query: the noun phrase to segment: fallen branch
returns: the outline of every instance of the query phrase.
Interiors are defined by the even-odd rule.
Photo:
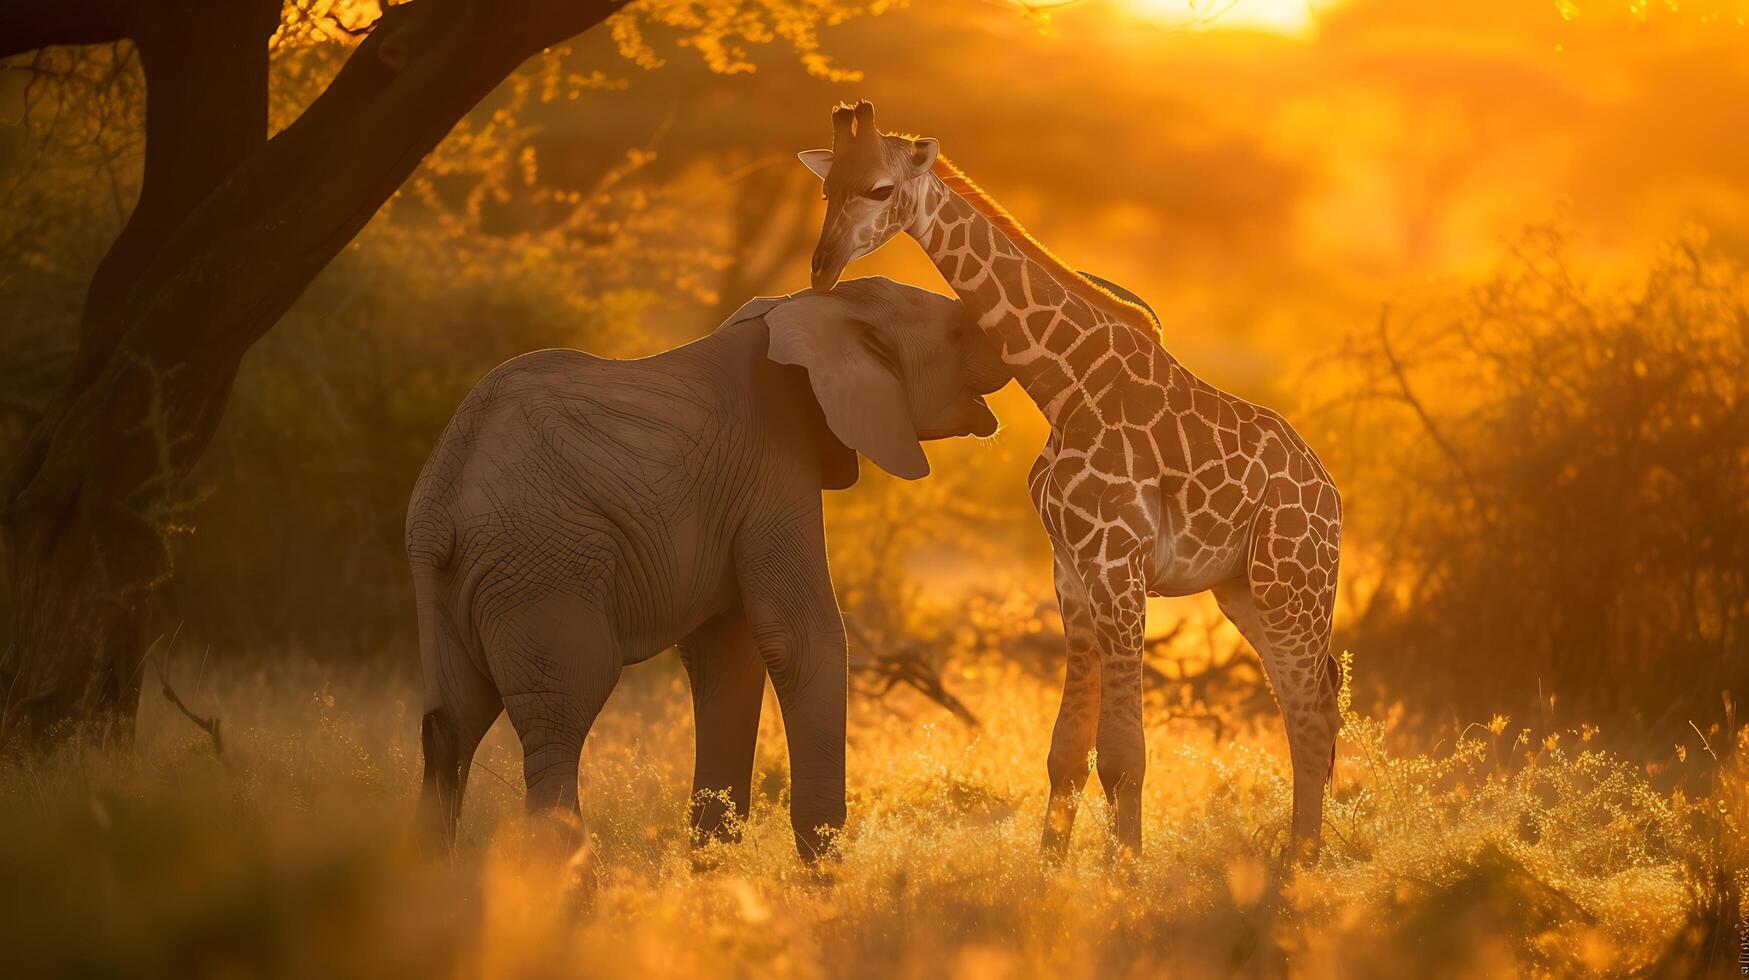
[[[1167,716],[1169,720],[1187,721],[1207,724],[1211,726],[1213,741],[1218,744],[1224,741],[1227,730],[1226,721],[1218,714],[1211,712],[1188,712],[1168,711]]]
[[[161,664],[154,664],[161,686],[161,691],[166,700],[176,707],[188,720],[210,736],[214,757],[222,757],[223,746],[220,720],[217,716],[203,717],[192,711],[182,700],[172,686],[169,677],[169,655],[168,648]]]
[[[846,630],[861,655],[853,654],[849,660],[852,672],[874,675],[879,689],[868,691],[878,698],[884,696],[901,683],[909,685],[948,711],[969,727],[978,727],[979,721],[962,701],[946,689],[938,670],[924,658],[921,645],[912,643],[893,649],[879,649],[856,620],[845,617]]]

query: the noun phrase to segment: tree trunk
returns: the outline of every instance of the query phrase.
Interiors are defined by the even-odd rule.
[[[135,38],[147,73],[147,163],[139,204],[93,279],[74,368],[9,476],[1,516],[17,613],[12,647],[0,679],[5,691],[0,737],[42,743],[76,723],[95,722],[104,735],[130,734],[148,636],[148,599],[171,570],[168,542],[188,508],[181,482],[212,440],[242,357],[471,107],[532,53],[599,23],[623,3],[600,0],[416,0],[391,7],[326,90],[291,127],[265,141],[267,43],[279,4],[165,0],[138,8]],[[44,28],[31,35],[42,43],[76,43],[90,27],[71,22],[60,42]]]

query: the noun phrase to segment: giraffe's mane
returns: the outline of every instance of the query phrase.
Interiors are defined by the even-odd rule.
[[[1072,268],[1033,236],[1001,205],[945,156],[938,153],[932,168],[933,172],[948,188],[956,193],[1004,234],[1026,255],[1041,265],[1066,289],[1075,293],[1094,306],[1116,315],[1157,341],[1163,341],[1160,325],[1154,315],[1144,307],[1119,296]]]

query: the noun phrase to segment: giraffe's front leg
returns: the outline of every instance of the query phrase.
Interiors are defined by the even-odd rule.
[[[1056,589],[1065,633],[1067,657],[1063,695],[1047,758],[1051,792],[1040,846],[1049,857],[1062,858],[1069,845],[1081,793],[1089,774],[1089,756],[1094,747],[1100,704],[1100,674],[1096,632],[1086,592],[1069,556],[1060,553],[1054,560]]]
[[[1142,657],[1145,628],[1146,592],[1140,559],[1134,558],[1106,568],[1105,574],[1088,582],[1089,602],[1098,635],[1100,659],[1100,705],[1097,738],[1097,770],[1107,798],[1113,835],[1119,849],[1138,855],[1141,848],[1141,804],[1146,755],[1143,724]]]

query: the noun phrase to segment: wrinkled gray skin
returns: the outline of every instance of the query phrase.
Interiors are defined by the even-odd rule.
[[[783,713],[792,766],[792,824],[803,856],[819,854],[823,829],[843,824],[847,668],[844,632],[826,561],[820,490],[849,487],[857,479],[859,451],[893,474],[915,480],[929,471],[918,440],[993,433],[997,422],[981,397],[1008,379],[999,356],[954,299],[875,277],[840,284],[834,291],[752,301],[706,338],[650,358],[617,362],[566,349],[525,354],[493,370],[466,398],[433,451],[410,500],[406,543],[415,585],[425,685],[423,818],[444,840],[453,839],[471,756],[500,711],[507,711],[523,747],[529,809],[576,809],[580,748],[623,669],[677,644],[692,684],[697,736],[692,822],[704,836],[725,833],[727,809],[699,792],[722,791],[745,816],[764,680],[769,674]]]

